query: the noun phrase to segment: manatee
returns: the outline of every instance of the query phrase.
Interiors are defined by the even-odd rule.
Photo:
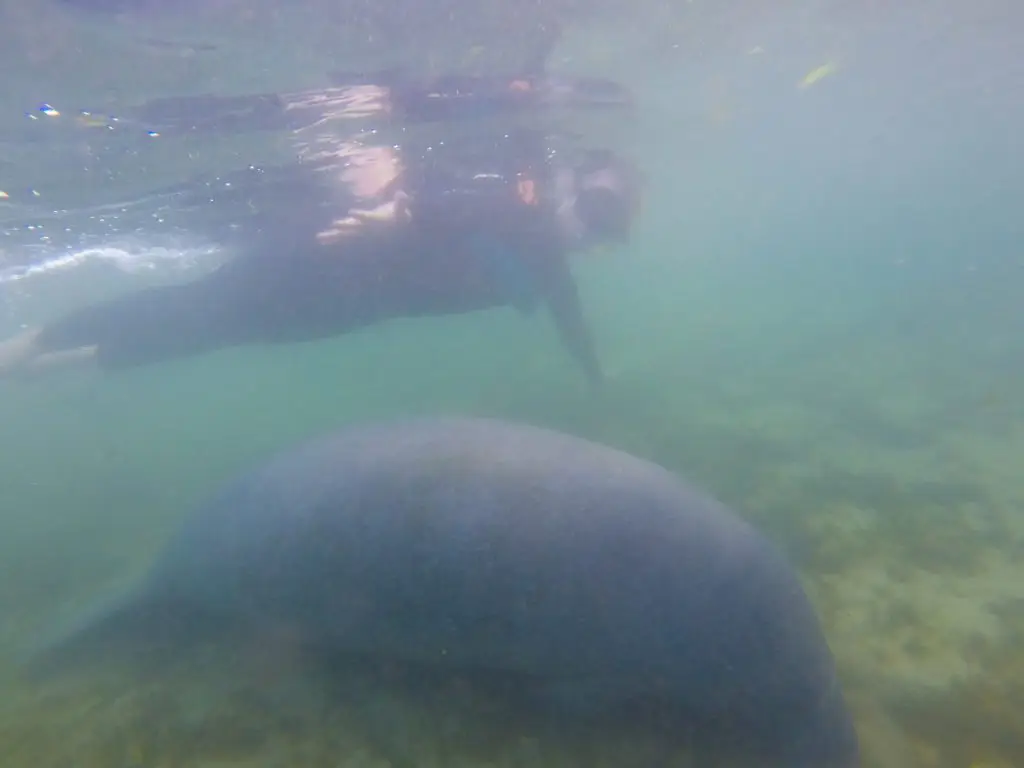
[[[658,466],[621,451],[540,427],[488,419],[438,417],[353,426],[303,443],[228,484],[186,521],[139,584],[34,653],[28,670],[44,678],[79,668],[134,644],[169,642],[228,626],[246,633],[283,625],[338,653],[451,670],[491,670],[522,677],[537,701],[558,711],[594,716],[643,702],[658,702],[678,713],[680,732],[694,724],[727,724],[732,736],[789,768],[852,768],[859,765],[858,741],[818,619],[793,569],[771,543],[731,510]]]

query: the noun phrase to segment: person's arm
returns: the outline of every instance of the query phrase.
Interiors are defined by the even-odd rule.
[[[576,361],[582,366],[589,380],[594,384],[600,384],[604,378],[602,367],[598,358],[590,330],[585,318],[577,287],[566,256],[552,254],[546,286],[547,304],[563,344]]]
[[[406,224],[410,221],[409,196],[403,187],[403,174],[404,168],[400,154],[392,147],[384,145],[367,145],[356,142],[345,142],[332,149],[331,156],[342,164],[338,177],[352,201],[352,205],[315,236],[320,243],[332,243],[374,226],[392,227],[397,224]]]

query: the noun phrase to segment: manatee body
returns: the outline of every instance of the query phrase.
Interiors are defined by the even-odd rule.
[[[657,466],[608,447],[543,429],[485,419],[440,418],[350,428],[300,445],[227,486],[186,523],[137,590],[94,614],[34,659],[34,670],[56,672],[123,637],[141,636],[170,616],[199,617],[239,627],[288,626],[337,651],[413,663],[523,673],[546,701],[572,708],[603,709],[646,698],[668,701],[701,721],[729,721],[767,750],[776,750],[787,768],[859,765],[857,741],[817,618],[795,574],[771,544],[733,513]]]

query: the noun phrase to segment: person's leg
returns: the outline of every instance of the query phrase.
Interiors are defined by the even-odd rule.
[[[94,362],[105,368],[127,367],[194,354],[235,342],[240,332],[230,321],[233,315],[230,297],[221,295],[220,281],[212,275],[192,283],[152,288],[72,312],[41,328],[25,332],[0,344],[0,377],[24,373],[37,373],[72,364]]]
[[[255,343],[294,343],[334,336],[384,319],[383,301],[375,271],[368,280],[365,271],[342,258],[330,268],[309,268],[302,258],[272,257],[264,258],[239,258],[209,275],[191,283],[152,288],[73,312],[42,328],[0,344],[0,377],[18,372],[41,372],[67,363],[93,361],[103,369],[124,368],[191,356],[227,347]]]

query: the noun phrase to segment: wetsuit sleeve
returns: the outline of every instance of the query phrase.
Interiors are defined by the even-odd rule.
[[[603,381],[604,375],[597,356],[590,329],[585,319],[577,285],[571,271],[567,258],[563,254],[551,260],[552,267],[549,272],[546,291],[549,310],[563,344],[576,361],[581,365],[591,382],[597,384]]]

